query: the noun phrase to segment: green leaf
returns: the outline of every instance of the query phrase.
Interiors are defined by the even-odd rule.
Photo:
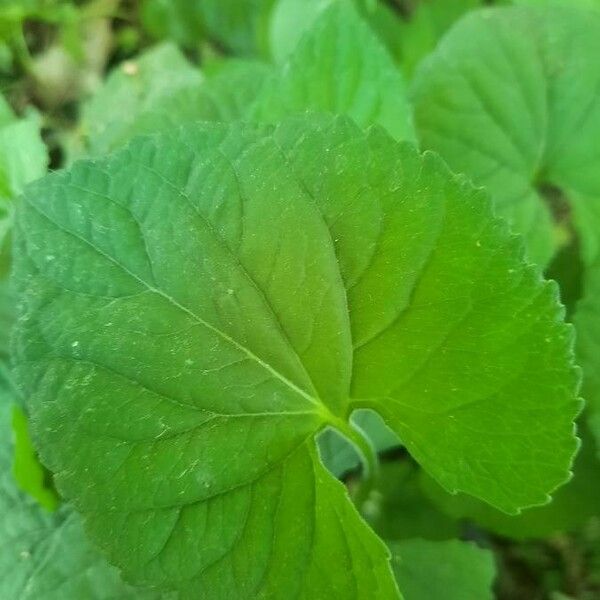
[[[82,119],[90,154],[104,154],[129,141],[134,135],[176,126],[187,119],[194,120],[197,109],[195,102],[202,79],[200,72],[190,64],[174,45],[166,43],[148,51],[137,59],[124,62],[111,73],[102,87],[85,106]]]
[[[269,21],[275,0],[204,0],[200,2],[189,2],[189,0],[144,0],[142,7],[142,17],[145,27],[157,37],[166,37],[190,47],[197,46],[205,35],[228,51],[239,55],[248,56],[259,54],[266,55],[268,50],[267,34]]]
[[[407,21],[402,22],[398,37],[400,41],[399,58],[406,74],[411,77],[419,62],[433,51],[443,34],[461,17],[469,11],[482,5],[482,0],[430,0],[426,2],[418,2]]]
[[[400,56],[402,43],[400,38],[402,34],[402,23],[398,13],[379,0],[281,0],[276,4],[272,13],[269,31],[271,53],[275,61],[280,63],[285,61],[292,52],[305,32],[309,30],[322,11],[335,2],[350,2],[369,25],[389,51],[392,57],[396,58]]]
[[[381,124],[396,139],[413,139],[411,112],[408,105],[403,77],[387,52],[375,35],[348,2],[334,2],[331,6],[321,12],[310,29],[304,34],[290,57],[273,78],[258,101],[253,116],[262,121],[275,123],[284,117],[309,111],[345,114],[362,126]]]
[[[19,194],[27,183],[43,176],[47,166],[47,153],[46,148],[41,139],[39,122],[35,117],[16,121],[0,128],[0,200],[5,202]]]
[[[366,519],[380,537],[390,540],[398,540],[418,537],[433,540],[445,540],[457,537],[460,532],[458,523],[438,508],[436,502],[423,493],[421,481],[421,470],[405,456],[398,460],[382,463],[376,484],[361,509]]]
[[[530,257],[544,265],[556,250],[558,240],[551,212],[541,193],[546,185],[558,187],[576,204],[575,194],[598,197],[600,190],[597,165],[598,148],[596,143],[600,130],[600,103],[596,101],[600,70],[595,58],[600,50],[600,15],[557,6],[551,11],[529,7],[487,9],[471,13],[453,28],[418,72],[414,88],[418,134],[423,146],[438,151],[454,170],[465,173],[492,192],[499,212],[509,218],[516,229],[528,237]]]
[[[153,36],[160,39],[169,39],[188,47],[194,47],[200,45],[205,35],[202,13],[202,4],[197,2],[189,2],[189,0],[143,0],[140,12],[143,26]]]
[[[579,529],[593,518],[600,516],[600,483],[597,478],[600,467],[593,438],[586,428],[581,431],[583,439],[582,449],[577,457],[573,468],[574,476],[570,482],[558,490],[548,505],[529,509],[517,516],[509,516],[500,512],[478,500],[462,494],[451,496],[427,476],[421,476],[421,488],[424,494],[449,516],[455,519],[472,522],[500,535],[519,540],[538,539],[560,533],[569,533]]]
[[[273,10],[269,31],[271,54],[277,63],[283,63],[291,54],[303,35],[309,30],[321,13],[324,10],[334,2],[343,0],[279,0]]]
[[[359,441],[347,418],[358,407],[379,412],[412,454],[445,488],[469,492],[507,511],[547,501],[549,492],[566,480],[575,445],[572,420],[579,407],[569,328],[562,323],[555,288],[522,262],[519,244],[493,216],[483,193],[452,176],[440,160],[396,142],[379,128],[364,133],[347,119],[302,119],[271,127],[195,124],[168,135],[141,138],[106,160],[83,162],[30,188],[19,210],[15,279],[20,291],[19,323],[15,341],[17,376],[29,402],[42,461],[55,473],[58,489],[84,513],[90,533],[131,581],[181,590],[186,598],[287,597],[398,598],[386,549],[350,505],[344,487],[325,470],[316,452],[314,436],[327,426]]]
[[[493,600],[492,586],[496,573],[493,554],[470,543],[455,540],[443,542],[434,542],[416,539],[391,544],[394,560],[394,569],[399,585],[404,590],[407,600]]]
[[[38,503],[20,491],[13,478],[12,465],[14,448],[10,441],[11,404],[7,397],[7,392],[3,389],[0,401],[0,597],[8,599],[31,600],[60,600],[75,598],[90,600],[158,600],[159,594],[134,589],[122,582],[116,569],[108,564],[90,544],[84,536],[80,518],[70,509],[65,507],[52,514],[40,507]]]
[[[28,425],[26,416],[18,406],[14,406],[12,413],[12,425],[14,440],[14,458],[13,471],[15,479],[20,488],[38,501],[40,505],[51,511],[56,509],[58,505],[58,498],[52,489],[48,487],[45,480],[46,474],[37,457],[30,438]]]
[[[186,123],[202,120],[227,122],[243,118],[248,112],[249,106],[255,99],[270,73],[269,67],[261,62],[236,60],[225,61],[214,76],[205,79],[173,45],[163,45],[150,50],[134,61],[127,61],[113,71],[96,94],[84,108],[83,127],[87,134],[89,152],[93,155],[105,154],[124,145],[136,135],[166,131]]]

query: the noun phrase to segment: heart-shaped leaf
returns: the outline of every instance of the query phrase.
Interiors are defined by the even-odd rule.
[[[341,484],[321,466],[313,437],[330,426],[360,445],[362,440],[348,422],[353,410],[365,407],[379,412],[422,466],[447,489],[466,491],[508,512],[547,501],[549,492],[566,480],[575,445],[572,420],[578,409],[570,329],[562,323],[555,287],[522,261],[519,243],[493,215],[484,194],[455,176],[434,155],[419,156],[409,144],[399,144],[378,128],[365,133],[345,119],[298,119],[273,127],[197,124],[168,135],[140,139],[104,161],[82,162],[31,187],[19,210],[15,278],[21,296],[15,345],[17,373],[32,412],[38,446],[62,493],[85,515],[90,534],[133,581],[179,590],[185,598],[399,598],[385,546],[360,518]],[[333,556],[340,568],[326,568]]]

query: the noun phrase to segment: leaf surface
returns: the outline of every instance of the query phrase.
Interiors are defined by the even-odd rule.
[[[600,17],[597,13],[557,6],[551,11],[529,7],[496,8],[472,12],[453,28],[418,72],[414,87],[418,135],[424,147],[438,151],[454,170],[465,173],[492,192],[499,211],[511,221],[516,229],[529,237],[529,256],[544,265],[556,250],[558,239],[550,212],[560,207],[549,206],[542,196],[544,187],[557,186],[574,202],[583,193],[598,198],[600,182],[593,168],[598,152],[596,141],[600,128],[600,102],[596,99],[600,70],[594,57],[600,52]]]
[[[358,435],[347,419],[355,408],[370,408],[380,413],[413,455],[444,487],[473,494],[508,512],[547,501],[547,494],[566,479],[576,445],[572,420],[579,407],[569,328],[562,323],[555,288],[522,262],[519,245],[492,214],[484,195],[450,174],[440,160],[398,143],[378,128],[365,133],[345,119],[300,119],[272,127],[197,124],[168,135],[140,139],[104,161],[82,162],[31,187],[20,209],[15,279],[20,291],[20,320],[15,341],[17,373],[32,410],[38,446],[62,493],[84,513],[91,535],[134,582],[181,590],[185,597],[293,597],[398,598],[386,549],[349,503],[345,489],[322,467],[312,438],[326,427],[334,427],[353,440]],[[333,556],[340,569],[326,569]]]
[[[214,75],[205,78],[175,47],[167,44],[152,49],[143,54],[137,60],[124,62],[110,74],[106,81],[84,108],[83,123],[89,153],[93,155],[105,154],[125,145],[136,135],[168,131],[186,123],[197,121],[230,121],[245,118],[271,71],[268,65],[255,61],[227,59]]]
[[[301,38],[291,55],[271,81],[258,101],[252,116],[266,122],[275,123],[284,117],[307,112],[325,112],[348,115],[361,126],[380,124],[396,139],[413,139],[413,130],[411,112],[408,104],[405,84],[402,75],[385,48],[349,2],[334,2],[320,13]]]
[[[493,600],[492,586],[496,573],[493,554],[489,551],[481,549],[471,543],[455,540],[436,542],[414,539],[391,544],[394,557],[394,570],[400,586],[405,590],[406,597],[411,600]]]
[[[80,517],[66,506],[51,514],[31,498],[20,491],[13,477],[12,467],[14,448],[11,439],[11,404],[7,391],[3,388],[0,400],[0,596],[7,599],[32,600],[63,600],[67,598],[84,598],[88,600],[159,600],[160,594],[135,589],[122,582],[116,569],[108,564],[100,554],[93,548],[84,535]]]
[[[448,516],[460,521],[473,522],[486,529],[500,535],[518,540],[541,539],[552,535],[575,532],[580,529],[593,518],[600,516],[600,485],[598,481],[600,466],[593,437],[586,426],[580,430],[582,438],[582,447],[575,461],[573,468],[574,475],[572,480],[555,492],[551,503],[540,507],[529,508],[517,516],[509,516],[474,498],[461,494],[451,496],[423,472],[420,478],[420,487],[424,495],[433,502]]]
[[[197,108],[195,102],[202,79],[200,72],[192,66],[174,45],[166,43],[153,48],[134,60],[124,62],[111,72],[101,88],[84,107],[83,126],[90,154],[99,155],[104,154],[129,141],[134,135],[148,132],[148,122],[157,121],[151,130],[159,130],[163,127],[176,126],[187,119],[194,120]]]

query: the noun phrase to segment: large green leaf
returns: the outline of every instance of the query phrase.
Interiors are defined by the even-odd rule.
[[[518,7],[486,10],[471,14],[455,27],[420,72],[415,88],[417,126],[423,146],[437,150],[455,170],[464,172],[491,190],[499,211],[510,219],[515,227],[528,236],[530,257],[544,264],[552,256],[561,240],[578,237],[584,271],[582,300],[575,318],[579,335],[578,352],[584,367],[584,391],[594,413],[600,413],[600,362],[598,320],[600,313],[600,153],[600,97],[598,93],[600,82],[600,13],[556,5],[553,9]]]
[[[405,590],[407,600],[493,600],[492,586],[496,573],[493,554],[489,551],[481,549],[473,544],[454,540],[443,542],[434,542],[415,539],[391,544],[394,557],[394,570],[400,586]]]
[[[411,112],[408,105],[403,77],[384,47],[349,2],[335,2],[322,11],[305,33],[289,58],[272,78],[259,99],[252,116],[260,120],[275,123],[283,117],[308,111],[347,114],[363,127],[377,123],[386,128],[391,135],[398,139],[411,139],[413,135]]]
[[[180,589],[186,598],[288,597],[398,598],[386,549],[349,503],[345,490],[321,465],[312,438],[325,427],[333,427],[364,447],[347,418],[356,408],[378,411],[417,460],[447,489],[469,492],[508,512],[547,501],[549,492],[566,480],[575,445],[572,420],[579,407],[569,328],[562,323],[555,287],[522,262],[519,244],[493,216],[483,193],[451,175],[440,160],[396,142],[379,128],[364,133],[348,120],[297,119],[274,128],[197,124],[168,135],[141,138],[106,160],[82,162],[31,187],[20,208],[15,272],[20,294],[20,317],[15,343],[18,378],[30,403],[38,447],[61,492],[84,513],[91,535],[133,581]]]

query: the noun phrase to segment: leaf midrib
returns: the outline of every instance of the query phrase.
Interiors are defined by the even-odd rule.
[[[324,422],[330,422],[333,416],[324,404],[300,388],[267,362],[263,360],[248,348],[217,327],[202,318],[193,311],[162,290],[152,285],[129,269],[123,264],[94,244],[85,238],[59,224],[28,198],[24,196],[23,200],[32,210],[45,219],[63,233],[76,239],[93,250],[102,257],[114,265],[150,292],[162,298],[179,310],[185,313],[193,320],[211,331],[252,360],[291,390],[314,406],[316,414],[320,415]]]

